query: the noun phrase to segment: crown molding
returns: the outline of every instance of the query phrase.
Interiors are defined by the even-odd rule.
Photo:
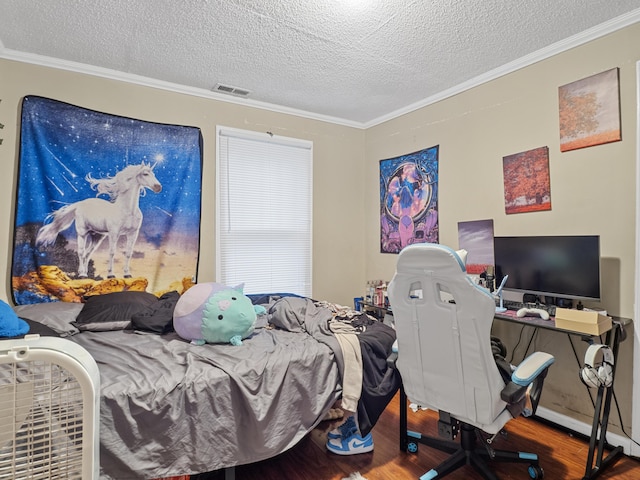
[[[437,94],[410,105],[402,108],[363,124],[365,129],[385,122],[456,95],[493,80],[584,44],[631,25],[640,22],[640,8],[570,37],[485,73]]]
[[[274,104],[248,99],[244,99],[206,90],[119,71],[61,59],[2,48],[0,43],[0,58],[20,62],[94,76],[188,95],[249,107],[311,119],[360,129],[364,128],[362,123]]]
[[[640,22],[640,9],[637,9],[525,56],[422,100],[374,119],[368,122],[358,122],[249,99],[242,99],[199,88],[191,87],[105,68],[6,49],[0,40],[0,58],[85,74],[193,96],[295,116],[360,129],[367,129],[451,97],[566,51],[636,23]]]

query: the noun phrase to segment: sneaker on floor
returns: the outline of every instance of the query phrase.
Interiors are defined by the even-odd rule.
[[[340,455],[351,455],[371,452],[374,447],[373,440],[371,432],[364,437],[362,437],[357,433],[354,434],[346,438],[339,438],[329,439],[326,445],[328,450],[333,453]]]
[[[330,431],[327,435],[329,439],[348,438],[359,430],[355,422],[355,417],[352,415],[347,418],[346,421],[334,429]]]

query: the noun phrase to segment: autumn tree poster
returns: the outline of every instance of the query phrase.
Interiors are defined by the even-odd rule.
[[[549,169],[549,150],[547,146],[503,157],[503,172],[505,208],[506,214],[512,214],[537,211],[551,210],[550,176]]]
[[[563,86],[559,87],[560,146],[562,152],[621,140],[619,85],[619,68],[614,68],[609,70]]]

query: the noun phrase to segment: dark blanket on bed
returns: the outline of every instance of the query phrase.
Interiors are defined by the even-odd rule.
[[[359,330],[358,337],[362,353],[363,369],[363,382],[361,395],[358,405],[358,425],[363,436],[369,433],[388,404],[398,390],[401,382],[399,372],[394,368],[388,367],[387,358],[391,353],[393,344],[396,338],[395,331],[389,326],[369,317],[365,313],[353,317],[349,322]],[[328,345],[333,351],[341,373],[344,369],[344,362],[341,349],[329,327],[329,322],[334,318],[331,309],[316,305],[314,301],[306,298],[286,297],[277,300],[269,309],[271,323],[286,330],[296,332],[305,331],[320,341]]]
[[[361,395],[358,405],[358,421],[361,433],[363,436],[369,433],[388,404],[399,389],[401,382],[399,371],[395,368],[391,368],[387,363],[387,358],[391,353],[393,344],[396,338],[395,331],[391,327],[365,315],[361,316],[351,322],[356,326],[366,326],[363,332],[358,335],[362,353],[363,367],[363,383]]]

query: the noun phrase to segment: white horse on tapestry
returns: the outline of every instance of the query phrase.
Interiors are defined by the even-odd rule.
[[[77,252],[79,260],[78,277],[87,278],[89,259],[105,238],[109,238],[109,255],[108,278],[114,278],[113,270],[114,256],[120,236],[126,236],[124,278],[130,278],[130,261],[143,219],[143,215],[139,207],[139,197],[145,195],[147,188],[156,193],[162,191],[162,186],[157,179],[150,165],[142,163],[138,165],[129,165],[114,176],[108,176],[102,179],[95,179],[89,173],[85,178],[97,192],[96,197],[104,193],[110,197],[109,201],[99,198],[88,198],[65,206],[50,214],[45,221],[50,221],[40,228],[36,237],[36,247],[52,245],[60,232],[70,227],[74,221],[77,234]]]

